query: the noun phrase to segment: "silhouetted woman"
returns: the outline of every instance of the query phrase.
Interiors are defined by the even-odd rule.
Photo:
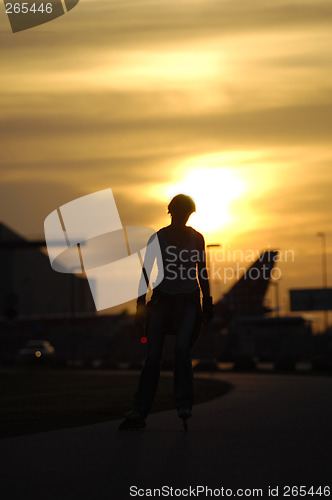
[[[210,320],[213,316],[213,309],[206,267],[204,238],[199,232],[186,225],[191,214],[196,211],[195,202],[188,196],[181,193],[172,199],[168,206],[168,212],[171,216],[171,224],[159,230],[154,236],[158,237],[163,262],[157,262],[159,273],[163,272],[163,280],[154,290],[150,302],[145,305],[146,295],[138,297],[135,323],[139,326],[145,325],[147,341],[147,355],[134,400],[134,410],[127,413],[119,428],[119,430],[145,428],[145,420],[151,408],[158,384],[165,333],[176,333],[174,376],[174,395],[179,417],[185,422],[190,417],[193,403],[193,375],[190,349],[199,335],[202,320]],[[141,281],[149,280],[153,259],[146,255]],[[203,296],[203,315],[201,309],[200,290]]]

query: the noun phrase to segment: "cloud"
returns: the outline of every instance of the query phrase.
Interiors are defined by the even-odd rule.
[[[284,179],[273,191],[251,201],[251,209],[257,213],[264,213],[266,224],[266,229],[272,233],[275,240],[281,240],[303,245],[305,252],[305,243],[319,231],[332,232],[330,187],[332,182],[331,159],[326,159],[322,162],[311,159],[304,162],[302,166],[296,169],[296,173],[290,171],[288,177],[286,172],[280,169],[280,179]]]
[[[43,238],[43,226],[45,218],[54,210],[64,204],[90,193],[88,190],[79,190],[74,186],[67,183],[39,181],[10,182],[0,183],[0,214],[2,214],[1,222],[4,222],[16,232],[30,238]],[[147,199],[137,200],[128,194],[115,189],[114,193],[115,199],[123,225],[144,225],[153,227],[158,219],[168,220],[165,203]]]
[[[48,214],[61,205],[84,194],[75,187],[59,181],[50,183],[44,181],[32,180],[23,180],[25,181],[5,182],[0,183],[0,220],[17,232],[21,234],[25,237],[36,238],[43,238],[43,226],[44,220]]]
[[[233,240],[262,248],[269,241],[278,245],[294,244],[302,253],[304,263],[307,244],[316,228],[330,230],[329,214],[330,158],[330,132],[332,128],[330,25],[332,6],[330,1],[310,0],[244,1],[234,0],[173,0],[135,1],[81,0],[78,6],[65,16],[38,28],[13,35],[5,15],[0,18],[1,67],[2,77],[0,98],[1,160],[0,210],[3,220],[27,236],[38,233],[47,214],[65,202],[109,186],[113,188],[124,224],[145,224],[158,227],[168,221],[165,211],[165,201],[154,197],[153,186],[173,183],[183,166],[204,155],[257,151],[257,159],[234,161],[232,168],[245,168],[250,174],[259,176],[259,167],[268,173],[258,177],[257,185],[238,208],[236,225],[233,229]],[[262,176],[280,179],[266,191],[259,186]],[[316,151],[325,155],[324,169],[314,158]],[[253,219],[241,219],[241,210],[247,207]]]
[[[168,44],[172,41],[215,36],[222,34],[228,35],[251,31],[276,29],[299,26],[328,25],[332,10],[331,2],[318,0],[312,1],[299,0],[271,2],[263,0],[253,0],[245,3],[238,0],[222,0],[178,1],[174,0],[144,1],[118,1],[94,0],[83,2],[69,15],[35,30],[33,35],[29,33],[29,47],[38,47],[39,33],[49,33],[53,39],[57,40],[57,32],[61,30],[72,34],[72,39],[82,47],[93,47],[101,42],[115,46],[127,46],[133,42],[137,45],[162,42]],[[27,36],[16,37],[14,43],[9,43],[5,35],[9,25],[5,18],[1,20],[2,42],[11,47],[24,46]]]
[[[2,119],[3,139],[7,142],[20,137],[24,140],[55,138],[63,143],[66,138],[73,143],[84,138],[93,137],[98,151],[99,143],[107,136],[111,150],[120,152],[124,150],[118,140],[120,136],[129,140],[134,145],[145,142],[150,143],[152,152],[155,145],[164,144],[164,149],[170,148],[196,141],[201,144],[213,142],[228,148],[238,144],[253,146],[258,144],[271,145],[285,144],[322,143],[330,141],[330,132],[332,125],[332,103],[328,102],[319,104],[298,105],[234,113],[212,112],[204,114],[179,114],[175,116],[145,116],[129,118],[113,118],[111,112],[81,120],[80,114],[75,114],[34,117],[34,115]]]

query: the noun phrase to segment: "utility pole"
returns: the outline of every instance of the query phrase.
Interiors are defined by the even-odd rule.
[[[323,288],[326,289],[327,287],[327,264],[326,243],[326,233],[324,232],[317,232],[317,237],[321,238],[322,246],[321,244],[322,256],[322,276]],[[328,312],[326,309],[324,312],[324,320],[325,330],[327,333],[328,325]]]

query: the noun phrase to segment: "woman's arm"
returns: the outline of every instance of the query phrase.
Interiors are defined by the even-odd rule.
[[[155,250],[155,246],[153,243],[154,238],[157,238],[157,234],[155,232],[150,238],[147,244],[144,262],[142,262],[142,271],[139,283],[138,292],[137,307],[135,319],[135,324],[140,327],[143,327],[146,317],[146,312],[145,308],[147,291],[149,290],[149,284],[151,272],[155,261],[157,257]]]
[[[198,232],[199,243],[198,241],[200,251],[201,253],[201,257],[198,263],[198,277],[200,286],[203,296],[202,305],[203,313],[203,317],[205,321],[211,321],[214,315],[213,306],[213,300],[211,295],[210,297],[210,291],[209,278],[207,269],[206,265],[205,244],[204,237]]]
[[[155,261],[157,257],[156,247],[153,239],[158,238],[157,233],[154,233],[149,239],[146,247],[146,251],[144,259],[144,262],[142,262],[142,271],[139,283],[138,292],[138,297],[137,304],[145,304],[146,296],[147,292],[149,289],[149,284],[151,272]]]
[[[205,244],[204,237],[198,232],[198,246],[201,256],[199,261],[197,270],[198,274],[198,278],[201,290],[202,290],[203,298],[206,298],[210,296],[210,291],[208,271],[206,265]]]

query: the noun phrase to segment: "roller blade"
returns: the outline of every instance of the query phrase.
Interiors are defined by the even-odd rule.
[[[188,429],[188,420],[191,416],[191,409],[181,408],[177,410],[179,411],[178,412],[179,418],[181,418],[183,423],[183,427],[185,431],[186,433]]]
[[[135,411],[134,411],[127,413],[125,416],[125,420],[122,421],[118,429],[118,430],[122,431],[129,430],[140,430],[145,428],[146,424],[145,417],[139,414]]]

